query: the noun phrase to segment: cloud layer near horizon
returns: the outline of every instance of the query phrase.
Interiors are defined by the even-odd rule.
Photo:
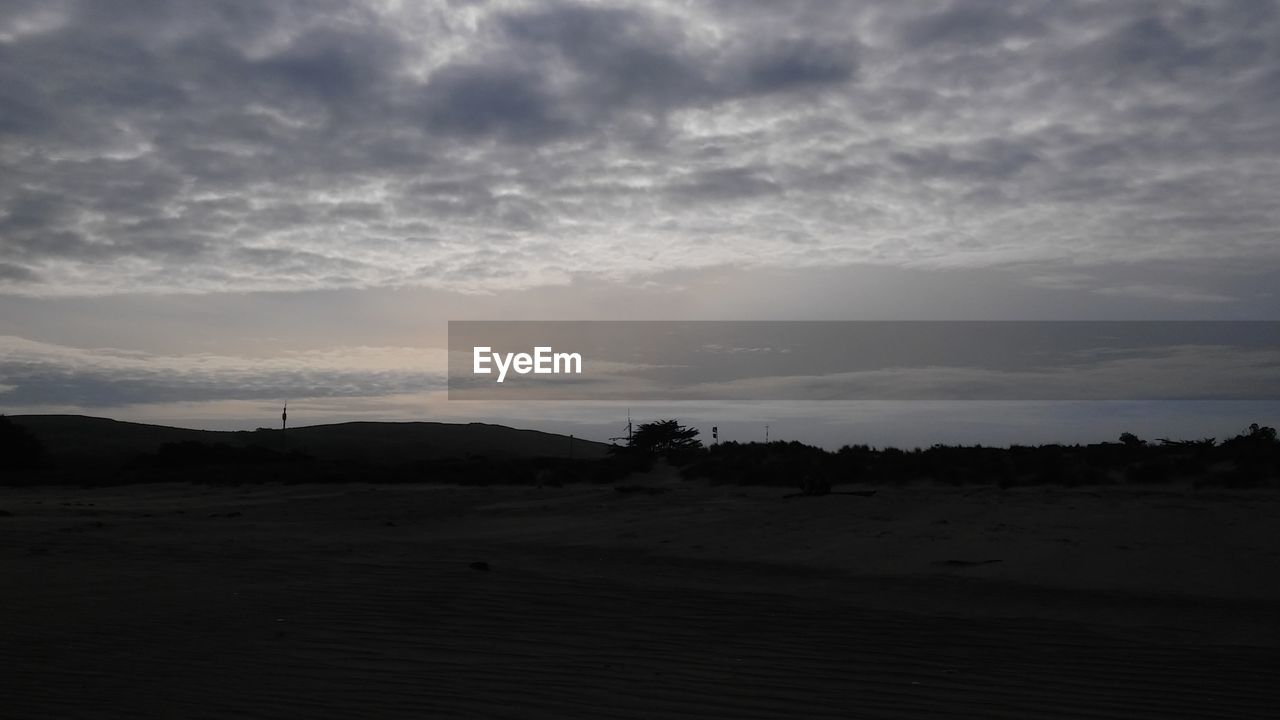
[[[207,353],[167,355],[113,348],[74,348],[0,335],[0,400],[11,407],[49,407],[95,409],[162,403],[244,400],[277,403],[293,398],[317,399],[383,397],[444,390],[446,374],[433,368],[444,366],[445,351],[418,348],[362,347],[279,353],[269,358]]]
[[[859,262],[918,267],[1028,266],[1036,283],[1088,283],[1090,267],[1132,262],[1201,262],[1274,267],[1280,250],[1280,164],[1280,12],[1272,1],[1099,3],[1074,0],[843,3],[197,2],[31,0],[4,3],[0,22],[0,291],[36,295],[282,290],[409,285],[487,291],[562,283],[576,276],[627,278],[671,270],[723,266],[814,267]]]

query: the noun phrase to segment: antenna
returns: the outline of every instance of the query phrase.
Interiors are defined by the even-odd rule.
[[[627,446],[630,447],[632,443],[632,423],[629,408],[627,414],[627,429],[626,436]],[[610,438],[611,442],[624,439],[621,437],[614,437]]]

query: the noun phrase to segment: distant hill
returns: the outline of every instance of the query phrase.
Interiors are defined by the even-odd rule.
[[[189,442],[242,446],[255,445],[281,451],[298,451],[321,461],[367,465],[403,465],[434,460],[477,457],[499,458],[569,457],[571,440],[568,436],[483,423],[460,424],[435,422],[356,422],[293,428],[287,430],[229,431],[194,430],[75,415],[15,415],[8,418],[38,438],[58,467],[67,469],[94,465],[106,469],[122,466],[142,454],[156,452],[163,444]],[[574,438],[571,453],[578,458],[605,457],[608,445]]]

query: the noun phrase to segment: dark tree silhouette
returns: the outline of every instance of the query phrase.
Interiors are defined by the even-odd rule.
[[[1126,432],[1119,435],[1119,442],[1128,447],[1139,447],[1144,446],[1146,442],[1137,437],[1134,433]]]
[[[1249,426],[1248,431],[1224,442],[1224,446],[1234,449],[1269,449],[1275,447],[1277,442],[1277,432],[1275,428],[1260,425],[1254,423]]]
[[[1275,428],[1264,426],[1260,426],[1256,423],[1252,423],[1249,428],[1249,433],[1247,437],[1261,443],[1275,443],[1277,439],[1277,432]]]
[[[680,425],[676,419],[669,419],[645,423],[637,427],[631,437],[629,447],[648,454],[664,454],[702,449],[702,443],[697,439],[699,429]]]

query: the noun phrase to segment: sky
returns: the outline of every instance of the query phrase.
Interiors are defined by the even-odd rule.
[[[0,412],[72,412],[200,427],[247,428],[274,424],[286,399],[298,424],[362,419],[499,421],[608,438],[626,418],[618,403],[464,403],[444,398],[446,322],[471,319],[962,320],[1280,320],[1280,6],[1270,0],[1107,2],[1091,0],[544,2],[135,1],[7,0],[0,12]],[[823,443],[1113,439],[1122,429],[1218,437],[1280,416],[1275,403],[1156,406],[1099,403],[1019,406],[733,403],[641,407],[650,416],[676,414],[753,435],[767,423],[791,438]]]

